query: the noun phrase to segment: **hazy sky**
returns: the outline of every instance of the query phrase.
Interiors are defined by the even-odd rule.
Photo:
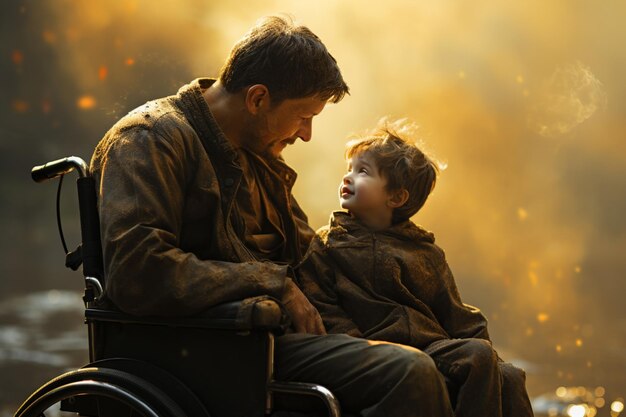
[[[340,65],[352,93],[339,104],[329,106],[314,122],[312,143],[295,145],[285,152],[286,161],[300,173],[295,193],[316,229],[326,223],[330,211],[338,208],[336,189],[344,170],[343,149],[347,137],[374,127],[381,117],[406,118],[420,126],[415,135],[433,156],[446,165],[432,197],[414,220],[433,232],[446,253],[465,302],[481,307],[488,316],[495,345],[504,357],[527,365],[529,389],[534,395],[564,385],[603,385],[614,395],[626,396],[626,309],[624,305],[626,265],[626,137],[626,65],[625,30],[626,3],[615,1],[390,1],[371,3],[356,0],[223,2],[205,1],[51,1],[7,1],[2,36],[3,112],[0,142],[3,166],[10,166],[11,153],[24,155],[27,148],[43,160],[79,153],[87,159],[95,143],[115,120],[144,101],[175,92],[182,83],[199,76],[215,76],[231,45],[261,16],[285,11],[319,35]],[[16,205],[5,197],[3,205]],[[16,175],[4,167],[3,174]]]

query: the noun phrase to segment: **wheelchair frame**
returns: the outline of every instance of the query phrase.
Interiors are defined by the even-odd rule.
[[[61,402],[61,410],[96,417],[127,415],[141,415],[149,417],[261,416],[273,413],[275,394],[312,396],[321,400],[329,417],[341,417],[339,402],[330,391],[321,385],[301,382],[282,382],[274,380],[274,336],[284,330],[285,316],[278,302],[268,297],[257,297],[216,306],[197,317],[174,318],[140,317],[96,307],[98,299],[103,296],[105,285],[95,182],[90,175],[87,165],[81,158],[71,156],[34,167],[31,173],[33,180],[40,182],[76,171],[82,242],[77,250],[67,254],[66,265],[75,271],[82,262],[85,282],[85,321],[88,327],[89,364],[80,369],[63,374],[45,383],[29,397],[15,413],[14,417],[41,417],[51,405]]]

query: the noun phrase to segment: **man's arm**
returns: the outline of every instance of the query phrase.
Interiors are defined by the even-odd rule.
[[[97,178],[99,182],[99,206],[108,297],[122,310],[136,315],[191,315],[220,303],[263,294],[282,298],[288,267],[265,262],[252,262],[236,263],[219,260],[204,260],[180,248],[181,231],[186,189],[190,183],[194,162],[200,152],[204,152],[198,141],[188,140],[191,133],[180,129],[170,135],[163,135],[140,125],[123,131],[116,131],[100,145],[94,157],[97,161]],[[220,204],[218,191],[210,203]],[[217,230],[206,230],[205,233],[217,233]]]

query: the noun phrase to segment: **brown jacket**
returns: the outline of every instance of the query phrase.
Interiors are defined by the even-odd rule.
[[[260,295],[266,295],[281,298],[288,266],[257,261],[243,243],[243,220],[237,214],[235,198],[243,173],[237,162],[237,153],[218,126],[202,96],[202,91],[210,86],[213,80],[198,79],[180,89],[177,95],[149,102],[130,113],[113,126],[97,146],[91,161],[91,169],[98,185],[98,204],[100,216],[106,281],[105,295],[122,311],[138,315],[180,316],[194,314],[219,303]],[[268,161],[274,171],[265,184],[282,218],[288,246],[294,250],[291,259],[300,260],[313,234],[302,211],[290,193],[297,174],[280,160]]]
[[[434,244],[434,235],[407,221],[378,232],[368,230],[346,212],[334,212],[329,225],[318,230],[303,261],[296,270],[300,285],[306,295],[318,309],[329,333],[346,333],[355,336],[406,344],[422,349],[436,340],[455,338],[478,338],[489,339],[486,319],[477,308],[462,303],[454,279],[445,259],[443,250]]]

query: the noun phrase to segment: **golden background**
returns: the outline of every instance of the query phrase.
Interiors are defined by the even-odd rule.
[[[465,302],[481,307],[489,319],[492,338],[501,356],[527,369],[530,396],[553,391],[559,386],[606,387],[607,401],[626,395],[626,309],[624,305],[626,262],[626,46],[626,3],[622,1],[386,1],[252,1],[248,2],[184,1],[45,1],[3,2],[1,121],[3,229],[2,290],[6,297],[44,288],[79,288],[78,277],[63,271],[52,218],[54,186],[37,188],[37,197],[24,196],[38,186],[27,183],[30,166],[73,153],[88,159],[95,144],[115,120],[149,99],[175,93],[179,86],[198,76],[215,76],[233,43],[261,16],[283,12],[315,31],[337,60],[352,91],[340,104],[330,105],[314,121],[312,142],[298,143],[285,151],[286,161],[300,173],[295,193],[315,229],[325,224],[331,211],[338,208],[336,189],[344,170],[343,147],[349,136],[374,127],[381,117],[406,118],[420,127],[413,133],[445,168],[429,201],[413,220],[435,233],[446,254]],[[39,260],[55,267],[25,266],[21,260],[31,250],[40,250]],[[35,277],[33,285],[11,283],[25,271]]]

